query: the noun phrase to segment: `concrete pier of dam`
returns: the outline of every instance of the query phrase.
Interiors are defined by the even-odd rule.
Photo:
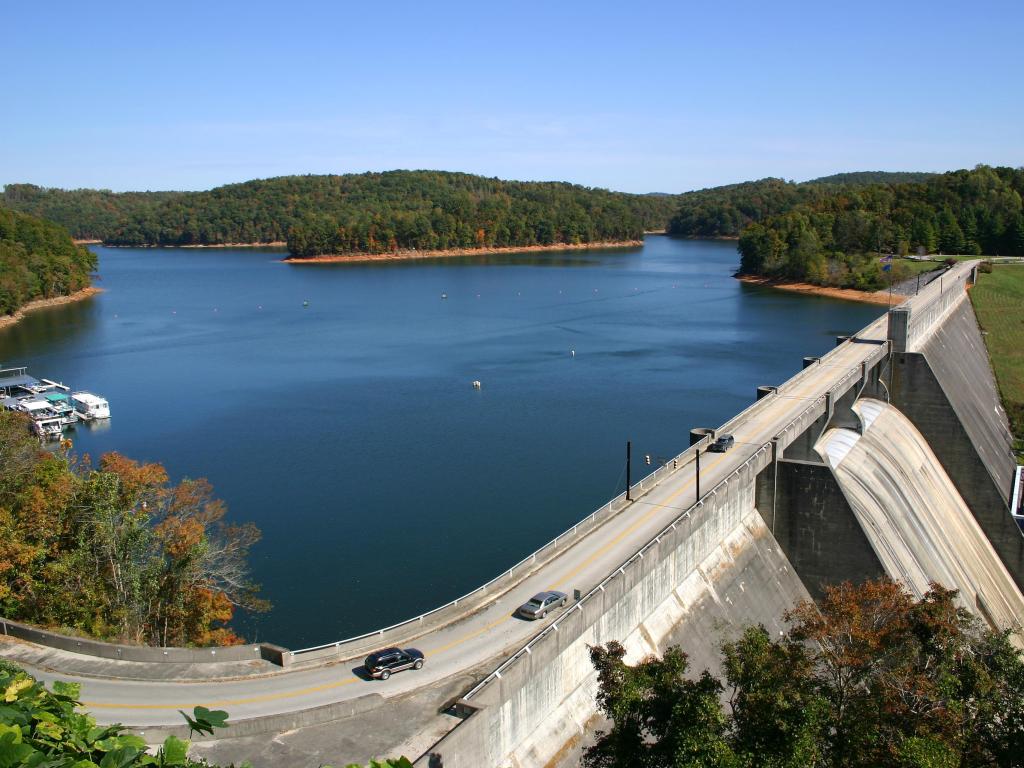
[[[88,653],[109,654],[111,649],[82,648],[75,661],[84,698],[102,722],[125,721],[152,736],[175,730],[176,710],[198,704],[229,707],[240,733],[263,735],[329,722],[349,736],[393,720],[393,709],[432,689],[458,692],[424,717],[430,725],[395,736],[393,748],[415,744],[416,766],[552,766],[574,764],[584,735],[596,723],[596,680],[587,647],[615,639],[626,646],[631,661],[681,643],[696,670],[717,667],[720,643],[752,622],[780,631],[784,611],[800,600],[818,598],[828,585],[888,574],[920,594],[932,579],[960,589],[963,603],[995,627],[1016,627],[1024,618],[1024,539],[1010,512],[1015,473],[1007,425],[967,294],[974,264],[953,267],[911,299],[823,355],[808,359],[790,381],[758,388],[754,404],[717,429],[694,429],[690,447],[633,488],[476,591],[416,620],[302,653],[274,647],[250,647],[251,676],[232,668],[230,680],[197,673],[204,658],[179,654],[195,681],[173,682],[178,655],[168,648],[160,682],[132,683],[122,654],[103,680],[88,676]],[[413,642],[427,652],[428,664],[420,672],[370,684],[357,678],[354,661],[371,645]],[[569,607],[538,625],[511,620],[518,594],[554,588],[579,595]],[[723,455],[704,452],[721,432],[735,435],[736,446]],[[378,754],[396,754],[382,744]],[[246,756],[221,752],[220,759]]]

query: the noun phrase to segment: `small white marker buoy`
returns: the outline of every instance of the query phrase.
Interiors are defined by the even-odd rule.
[[[570,354],[571,354],[571,357],[575,357],[575,350],[573,349]]]
[[[309,302],[308,300],[304,300],[303,303],[303,307],[307,307],[309,306]]]
[[[475,389],[481,389],[481,382],[478,380],[474,380],[472,383],[472,387]]]
[[[447,293],[442,293],[441,296],[442,299],[447,299],[448,297]]]

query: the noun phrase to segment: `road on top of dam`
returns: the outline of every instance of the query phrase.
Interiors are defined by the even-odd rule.
[[[559,590],[571,596],[574,590],[589,591],[697,501],[694,465],[691,461],[669,475],[648,492],[505,593],[459,621],[427,633],[408,644],[425,652],[426,664],[422,670],[398,673],[386,681],[368,680],[355,674],[362,660],[289,670],[266,676],[199,682],[158,682],[79,677],[26,667],[39,678],[48,682],[59,679],[81,684],[81,700],[101,724],[118,722],[139,728],[180,725],[178,710],[190,711],[195,705],[228,710],[233,721],[307,709],[378,692],[385,700],[428,686],[518,648],[569,607],[535,623],[513,617],[517,607],[538,591]],[[879,349],[875,343],[851,343],[837,349],[816,368],[821,374],[809,375],[781,388],[765,407],[731,426],[736,445],[726,453],[705,455],[701,463],[701,491],[707,493],[835,384],[836,380]],[[856,336],[868,342],[883,342],[887,336],[885,315]]]

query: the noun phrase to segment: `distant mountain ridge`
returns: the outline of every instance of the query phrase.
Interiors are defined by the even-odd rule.
[[[863,171],[859,172],[852,172],[838,173],[809,180],[802,183],[809,184],[836,184],[847,185],[911,183],[924,182],[941,174],[930,172],[899,172],[877,171]]]
[[[401,170],[367,174],[287,176],[228,185],[201,192],[127,192],[47,189],[27,184],[7,185],[0,200],[3,205],[60,223],[78,239],[96,239],[112,245],[217,245],[233,243],[255,244],[287,241],[293,256],[359,253],[372,254],[407,249],[418,251],[570,244],[639,240],[646,229],[664,226],[678,198],[628,194],[558,182],[517,182],[453,172]]]

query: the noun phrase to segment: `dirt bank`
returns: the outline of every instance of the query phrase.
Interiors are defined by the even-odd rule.
[[[0,329],[13,325],[23,318],[27,313],[46,308],[67,304],[89,298],[103,291],[102,288],[91,286],[69,295],[37,300],[27,303],[13,314],[0,316]]]
[[[821,286],[805,283],[773,280],[766,278],[744,275],[736,275],[737,279],[750,284],[763,285],[789,291],[874,304],[886,305],[890,303],[890,295],[887,290],[874,292],[852,289]],[[893,293],[891,297],[893,307],[906,299],[904,295]]]
[[[148,244],[130,245],[111,245],[107,244],[106,247],[117,248],[172,248],[195,249],[240,248],[278,248],[287,246],[286,241],[273,241],[269,242],[246,242],[214,244],[161,245]],[[103,241],[77,241],[85,243],[100,243]]]
[[[395,261],[431,258],[516,253],[638,247],[643,245],[642,240],[630,241],[604,242],[572,245],[568,244],[504,247],[491,247],[463,249],[459,248],[438,250],[401,250],[385,253],[365,253],[321,256],[308,258],[285,258],[284,263],[305,264],[350,262]]]

